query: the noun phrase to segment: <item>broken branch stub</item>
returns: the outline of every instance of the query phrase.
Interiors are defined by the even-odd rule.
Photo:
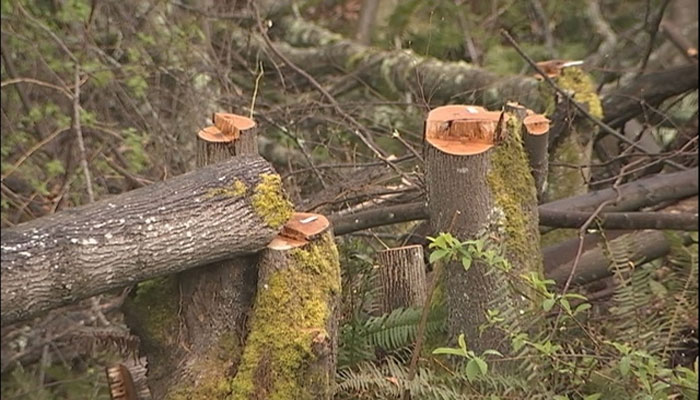
[[[505,131],[501,112],[488,111],[482,107],[471,105],[450,105],[436,108],[429,113],[425,125],[425,139],[432,146],[445,153],[457,156],[479,154],[489,149],[503,139],[499,136]]]

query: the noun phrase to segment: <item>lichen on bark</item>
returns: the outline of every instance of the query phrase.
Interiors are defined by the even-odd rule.
[[[240,180],[236,179],[231,185],[227,187],[215,188],[210,189],[205,196],[208,198],[221,195],[221,196],[240,197],[245,195],[248,189],[245,183]]]
[[[330,387],[333,375],[313,376],[320,371],[308,367],[318,361],[312,347],[315,339],[335,334],[327,331],[335,312],[335,300],[340,290],[340,269],[337,249],[330,233],[324,233],[322,237],[300,248],[284,252],[269,251],[260,261],[275,263],[257,294],[250,333],[248,337],[238,372],[231,385],[233,399],[308,399],[317,398],[313,387]]]

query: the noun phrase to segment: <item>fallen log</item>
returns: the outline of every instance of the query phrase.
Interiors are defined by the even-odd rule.
[[[227,162],[214,165],[92,204],[64,211],[4,230],[1,236],[1,255],[2,301],[1,322],[5,324],[30,317],[44,311],[147,279],[177,272],[230,257],[257,252],[268,244],[291,214],[291,207],[279,207],[285,200],[281,193],[280,178],[266,161],[260,157],[246,156]]]
[[[556,227],[578,227],[584,215],[578,213],[568,215],[576,218],[569,219],[561,217],[568,212],[579,210],[592,210],[604,201],[615,200],[619,196],[619,201],[604,208],[612,222],[620,221],[623,226],[629,215],[614,215],[613,211],[629,211],[658,204],[667,201],[682,199],[698,193],[698,169],[694,168],[689,170],[667,174],[661,174],[622,185],[616,189],[605,189],[543,204],[538,207],[541,225]],[[428,219],[427,207],[423,201],[404,204],[372,208],[353,214],[331,215],[335,235],[342,235],[370,228],[404,222]],[[693,222],[688,222],[672,228],[665,227],[665,229],[678,229]],[[650,216],[642,216],[644,220],[655,219]],[[591,214],[585,214],[585,220]],[[606,227],[605,221],[602,226]]]

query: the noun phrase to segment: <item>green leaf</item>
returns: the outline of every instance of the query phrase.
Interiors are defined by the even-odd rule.
[[[440,347],[442,348],[437,348],[433,350],[432,354],[438,355],[441,354],[453,355],[462,357],[466,357],[466,352],[461,349],[450,348],[444,347]]]
[[[497,355],[503,357],[503,356],[499,351],[491,349],[487,349],[481,354],[484,355]]]
[[[462,257],[461,262],[462,260],[462,264],[466,272],[467,271],[470,269],[470,268],[472,264],[472,258],[468,257]]]
[[[470,361],[474,361],[478,366],[481,372],[481,375],[486,375],[486,374],[488,370],[488,365],[484,360],[479,357],[475,357]]]
[[[568,300],[564,298],[561,298],[560,300],[560,304],[565,310],[568,314],[571,314],[571,308],[570,304]]]
[[[458,343],[460,348],[466,353],[467,349],[467,347],[464,334],[460,334],[458,338]]]
[[[449,255],[450,251],[446,249],[439,249],[434,251],[430,254],[429,261],[431,264],[444,258],[448,255]]]
[[[600,393],[596,393],[589,395],[583,398],[583,400],[597,400],[601,398],[602,394]]]
[[[589,300],[584,296],[580,294],[574,293],[568,293],[562,296],[562,297],[566,298],[570,298],[579,299],[585,301]]]
[[[467,363],[465,373],[466,371],[467,378],[469,382],[471,382],[479,375],[481,371],[479,366],[475,360],[474,358]]]
[[[631,357],[627,355],[622,357],[619,364],[619,368],[622,375],[623,376],[628,376],[630,369]]]
[[[579,305],[578,305],[575,310],[573,314],[574,315],[578,314],[578,313],[582,312],[591,308],[591,305],[588,303],[583,303]]]
[[[543,301],[542,306],[544,310],[544,311],[548,312],[552,309],[554,305],[556,300],[552,298],[553,299],[547,299]]]

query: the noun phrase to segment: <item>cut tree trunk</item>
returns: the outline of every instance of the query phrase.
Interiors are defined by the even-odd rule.
[[[211,166],[92,204],[54,214],[2,231],[2,323],[10,323],[62,305],[151,278],[174,273],[234,256],[255,253],[268,244],[291,213],[291,207],[282,196],[280,178],[266,161],[259,157],[242,157],[232,161]]]
[[[426,297],[426,275],[423,248],[420,244],[390,249],[379,252],[377,256],[379,267],[379,276],[381,288],[381,313],[389,313],[396,308],[422,307]]]
[[[296,213],[280,235],[262,252],[259,264],[259,289],[256,296],[250,331],[239,368],[232,385],[232,399],[331,399],[334,379],[337,349],[338,311],[340,291],[340,269],[338,253],[326,218],[317,214]]]
[[[177,282],[178,291],[169,293],[173,298],[164,301],[180,305],[166,320],[171,321],[172,327],[163,327],[164,331],[177,332],[179,342],[168,341],[145,328],[156,324],[156,320],[146,320],[147,316],[163,320],[164,315],[147,314],[142,307],[153,307],[144,301],[136,308],[134,301],[128,302],[124,310],[133,331],[138,333],[144,344],[142,355],[147,355],[149,362],[149,385],[157,398],[185,397],[190,398],[224,398],[227,392],[226,382],[232,379],[238,366],[246,333],[246,320],[251,310],[257,283],[257,254],[219,261],[182,272],[168,278]],[[197,168],[245,155],[255,155],[257,151],[255,121],[235,114],[216,113],[213,117],[214,125],[203,129],[197,135]],[[151,285],[162,285],[166,289],[172,282],[147,283]]]
[[[425,137],[426,182],[428,197],[428,212],[433,233],[450,232],[460,240],[482,240],[491,248],[504,247],[506,257],[514,269],[510,275],[476,260],[467,271],[459,261],[446,264],[442,282],[446,293],[450,334],[454,337],[464,332],[470,349],[478,353],[486,349],[505,349],[504,334],[493,326],[480,333],[479,326],[486,322],[487,309],[497,309],[510,317],[519,305],[520,297],[512,289],[521,287],[520,281],[511,281],[510,277],[532,272],[541,275],[542,265],[537,224],[537,202],[534,183],[520,137],[520,126],[513,117],[506,114],[488,112],[478,107],[464,106],[445,106],[431,111],[426,122]]]

